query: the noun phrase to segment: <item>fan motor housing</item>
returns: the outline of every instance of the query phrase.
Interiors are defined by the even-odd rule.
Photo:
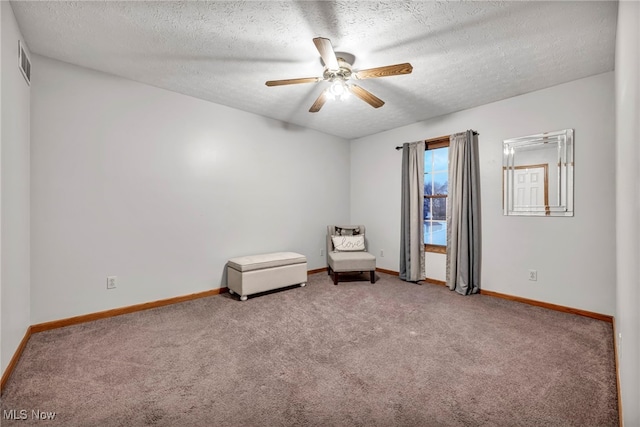
[[[332,81],[336,79],[347,80],[351,77],[352,74],[351,65],[342,58],[337,56],[337,61],[339,66],[339,70],[329,70],[326,66],[323,75],[324,80]]]

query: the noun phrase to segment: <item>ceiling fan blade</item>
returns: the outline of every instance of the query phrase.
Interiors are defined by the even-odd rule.
[[[384,105],[384,101],[383,101],[368,91],[359,86],[352,84],[348,86],[352,93],[373,107],[378,108]]]
[[[313,41],[322,58],[323,61],[329,70],[339,70],[338,62],[333,48],[330,40],[326,38],[314,38]]]
[[[319,111],[325,103],[327,99],[327,95],[329,90],[329,88],[327,88],[321,93],[309,110],[309,112],[310,112],[314,113]]]
[[[306,83],[314,83],[322,80],[321,78],[315,77],[305,78],[289,79],[279,80],[267,81],[265,86],[275,86],[286,85]]]
[[[409,74],[411,73],[413,68],[410,63],[403,63],[399,64],[374,68],[357,71],[354,75],[357,79],[362,79],[383,77],[396,75]]]

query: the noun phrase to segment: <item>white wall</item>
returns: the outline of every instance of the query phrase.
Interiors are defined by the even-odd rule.
[[[4,374],[6,365],[4,364],[5,357],[3,357],[3,343],[2,314],[2,270],[2,229],[1,225],[2,221],[2,141],[2,76],[3,72],[2,70],[3,66],[2,55],[3,50],[2,45],[2,26],[3,9],[0,5],[0,377]]]
[[[2,228],[1,226],[2,220],[2,157],[2,82],[3,67],[2,56],[3,49],[2,46],[2,26],[3,9],[0,5],[0,377],[4,374],[6,365],[4,363],[5,357],[3,357],[3,343],[2,314],[2,270]]]
[[[432,279],[443,282],[446,281],[446,255],[438,253],[430,252],[425,252],[425,274],[428,279]]]
[[[29,219],[30,212],[29,189],[30,180],[29,133],[29,114],[30,104],[29,89],[18,68],[18,40],[22,38],[9,2],[2,1],[0,5],[1,11],[1,95],[2,101],[0,112],[1,133],[0,158],[1,207],[0,211],[1,297],[1,334],[0,364],[3,374],[30,324],[30,302]]]
[[[617,235],[617,299],[616,328],[619,335],[618,342],[619,348],[618,352],[624,425],[631,427],[640,425],[640,237],[640,175],[638,171],[640,164],[640,152],[638,144],[640,134],[640,2],[623,1],[619,3],[616,52],[616,125]]]
[[[614,109],[614,74],[610,72],[366,137],[352,141],[351,149],[351,222],[367,224],[371,249],[377,254],[384,248],[385,258],[378,258],[379,267],[398,271],[399,253],[401,153],[393,148],[404,142],[426,139],[472,129],[478,130],[481,182],[482,260],[481,285],[483,289],[611,315],[615,308],[615,274]],[[566,218],[548,217],[505,217],[502,213],[502,140],[566,128],[575,128],[575,216]],[[538,282],[528,282],[528,269],[538,270]]]
[[[35,55],[33,61],[32,106],[32,324],[40,322],[207,290],[225,286],[224,265],[232,257],[270,251],[297,251],[307,256],[309,270],[326,266],[320,250],[324,248],[326,224],[349,221],[349,144],[346,140],[167,91]],[[106,276],[118,275],[118,289],[106,291]]]

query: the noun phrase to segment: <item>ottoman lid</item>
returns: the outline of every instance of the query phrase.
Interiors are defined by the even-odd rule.
[[[306,263],[306,256],[292,252],[276,252],[278,253],[273,253],[253,255],[233,258],[228,261],[228,265],[236,270],[243,272],[262,269],[301,263]]]

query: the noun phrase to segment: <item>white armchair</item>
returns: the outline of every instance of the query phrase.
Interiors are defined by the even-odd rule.
[[[338,284],[340,273],[364,272],[368,271],[370,274],[370,282],[375,284],[375,276],[376,260],[375,256],[366,251],[367,245],[365,234],[365,228],[363,225],[335,226],[327,226],[326,247],[328,274],[332,276],[334,285]]]

